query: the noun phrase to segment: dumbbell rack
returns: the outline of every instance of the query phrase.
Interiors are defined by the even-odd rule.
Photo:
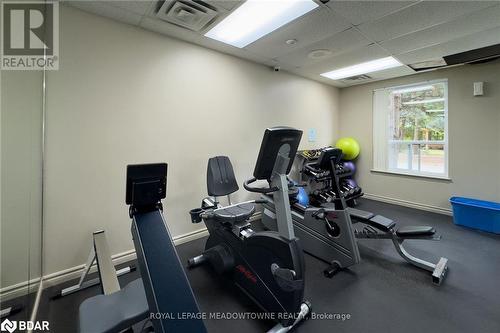
[[[328,183],[321,191],[328,196],[327,192],[333,192],[334,196],[329,195],[329,199],[319,200],[315,197],[322,197],[318,194],[312,193],[312,199],[317,201],[321,204],[330,203],[334,203],[336,209],[345,209],[348,205],[346,204],[355,205],[355,200],[365,194],[361,191],[361,187],[358,193],[347,195],[342,190],[340,184],[342,179],[352,177],[355,172],[339,172],[342,164],[339,157],[337,160],[331,160],[328,170],[316,169],[313,166],[317,160],[321,152],[321,149],[306,152],[305,154],[303,150],[297,153],[304,159],[301,173],[306,175],[318,183]]]

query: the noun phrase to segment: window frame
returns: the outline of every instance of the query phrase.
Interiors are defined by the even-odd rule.
[[[387,91],[390,93],[394,90],[430,85],[440,83],[444,83],[444,90],[443,94],[444,102],[444,136],[443,141],[429,140],[424,141],[424,140],[417,141],[413,140],[389,140],[388,136],[386,138],[383,156],[385,155],[385,168],[376,165],[376,160],[378,155],[375,150],[379,147],[375,144],[372,145],[372,172],[426,178],[432,178],[444,180],[450,180],[449,175],[449,118],[448,79],[444,78],[442,79],[428,80],[415,83],[393,86],[388,86],[372,90],[372,117],[376,112],[375,108],[374,97],[376,92],[381,91]],[[389,145],[392,143],[405,143],[407,142],[412,145],[423,144],[427,142],[444,145],[444,173],[437,173],[394,168],[389,168]],[[375,131],[374,127],[376,125],[373,121],[372,126],[372,134],[375,135]],[[386,127],[386,134],[389,135],[389,131]],[[387,111],[387,116],[389,116],[389,111],[393,111],[389,109]],[[373,143],[377,142],[374,138]]]

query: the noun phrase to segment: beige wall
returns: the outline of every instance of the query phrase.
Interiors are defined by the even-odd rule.
[[[82,264],[86,258],[92,231],[103,227],[107,232],[112,254],[132,249],[130,222],[125,204],[125,168],[126,164],[165,161],[169,163],[168,187],[166,205],[167,222],[174,237],[199,229],[204,225],[191,225],[187,210],[199,205],[202,197],[206,195],[205,174],[208,157],[218,154],[230,155],[240,184],[252,173],[263,131],[267,126],[288,125],[304,129],[317,128],[317,143],[308,143],[305,132],[301,148],[329,145],[338,134],[338,89],[284,73],[275,73],[268,68],[190,44],[142,30],[70,8],[61,7],[61,70],[48,73],[45,237],[47,274]],[[242,188],[235,199],[242,199],[248,195]]]
[[[312,148],[328,145],[340,135],[355,136],[361,143],[362,153],[358,163],[358,179],[367,193],[446,208],[450,195],[464,195],[500,201],[500,63],[466,66],[348,88],[341,90],[284,73],[276,73],[262,66],[62,6],[61,11],[61,70],[48,73],[45,236],[46,274],[67,269],[85,262],[92,230],[106,229],[113,254],[132,249],[130,223],[124,201],[125,166],[130,163],[165,161],[169,163],[168,194],[166,205],[167,222],[175,237],[204,227],[190,224],[187,211],[199,204],[206,192],[205,172],[207,157],[223,153],[231,157],[240,183],[251,174],[264,128],[275,125],[289,125],[303,129],[316,128],[318,136],[317,142],[309,143],[305,132],[301,148]],[[450,171],[451,182],[371,173],[372,111],[372,89],[441,78],[449,79]],[[9,261],[8,267],[17,267],[6,276],[4,266],[8,252],[27,229],[16,228],[17,236],[7,239],[5,212],[5,193],[9,181],[2,177],[2,286],[20,282],[25,271]],[[18,113],[6,115],[2,98],[2,176],[6,172],[5,148],[8,131],[29,146],[29,139],[13,127],[4,127],[6,116],[26,126],[26,114]],[[8,88],[2,75],[2,94],[13,96],[30,86],[16,79]],[[473,81],[486,81],[486,97],[472,97]],[[249,196],[242,188],[235,199],[244,199]],[[29,104],[32,99],[14,99]],[[24,150],[13,149],[13,153],[22,154]]]
[[[488,200],[500,201],[500,60],[496,62],[476,65],[467,65],[363,85],[341,89],[340,94],[340,135],[345,136],[352,136],[359,140],[362,150],[358,162],[358,180],[366,193],[427,205],[449,209],[448,198],[454,195],[472,197]],[[371,172],[372,164],[372,93],[374,89],[444,78],[448,78],[449,110],[449,175],[452,181],[444,181]],[[481,97],[473,97],[473,83],[477,81],[485,81],[485,95]]]
[[[42,73],[38,71],[1,71],[0,90],[1,157],[0,244],[0,297],[4,297],[10,286],[36,278],[40,276],[41,240],[41,158],[42,138],[41,134],[42,124]]]

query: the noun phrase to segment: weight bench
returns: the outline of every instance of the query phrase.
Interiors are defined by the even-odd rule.
[[[435,264],[413,256],[406,251],[402,245],[404,240],[411,239],[434,240],[440,240],[441,237],[435,235],[436,229],[430,226],[414,226],[396,227],[396,222],[383,216],[375,214],[371,212],[353,208],[347,208],[349,214],[353,221],[362,223],[368,225],[362,230],[355,230],[355,236],[359,239],[391,239],[399,255],[408,262],[415,266],[428,271],[432,273],[432,281],[436,284],[440,285],[446,274],[448,268],[447,263],[448,259],[441,257],[437,264]]]
[[[149,310],[143,284],[141,278],[133,281],[123,288],[113,293],[106,295],[98,295],[85,300],[80,306],[79,311],[79,333],[116,333],[130,328],[135,324],[148,318]]]

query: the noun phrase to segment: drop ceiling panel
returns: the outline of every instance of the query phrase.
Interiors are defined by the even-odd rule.
[[[221,43],[213,43],[212,40],[191,31],[172,24],[168,24],[160,20],[148,17],[144,17],[139,27],[165,35],[170,36],[208,48],[224,53],[255,62],[271,66],[275,63],[270,59],[265,58],[250,52]]]
[[[244,2],[244,0],[207,0],[204,2],[217,6],[215,7],[220,7],[230,11],[234,9],[238,6]]]
[[[369,38],[377,42],[384,41],[413,32],[421,30],[437,24],[443,23],[459,17],[465,14],[497,4],[497,1],[423,1],[368,24],[361,24],[359,27],[364,34]]]
[[[478,32],[491,29],[500,26],[500,3],[499,5],[474,12],[464,17],[414,33],[398,38],[381,43],[382,47],[395,54],[399,54],[426,47],[442,43]]]
[[[142,16],[133,12],[124,9],[119,7],[113,6],[103,2],[95,1],[72,1],[64,3],[77,8],[78,8],[87,12],[106,17],[129,24],[134,25],[138,25],[140,21]]]
[[[310,44],[324,39],[336,33],[340,32],[349,28],[350,24],[344,18],[325,7],[320,6],[311,12],[284,26],[251,44],[245,48],[250,51],[268,58],[276,58],[295,50]],[[284,42],[289,39],[296,39],[297,43],[293,45],[288,45]]]
[[[354,25],[358,25],[362,23],[371,21],[382,17],[395,11],[417,2],[418,1],[329,1],[326,5],[347,19],[351,23]]]
[[[312,74],[318,75],[322,73],[344,67],[349,66],[368,61],[389,56],[389,54],[384,50],[377,45],[374,44],[367,46],[356,49],[349,52],[343,53],[312,65],[298,69],[298,71],[302,72],[306,71]]]
[[[372,43],[354,28],[351,28],[320,41],[309,45],[297,50],[296,50],[276,59],[279,64],[286,64],[292,67],[299,67],[308,66],[346,52],[371,44]],[[312,50],[317,50],[320,49],[328,50],[332,53],[327,57],[319,59],[313,59],[308,56]]]
[[[477,1],[461,2],[429,1],[413,3],[413,1],[331,1],[300,18],[275,31],[243,49],[237,48],[203,37],[204,30],[196,32],[163,21],[155,17],[159,2],[151,0],[139,1],[72,1],[63,3],[82,10],[186,41],[221,52],[268,66],[280,65],[282,69],[307,78],[339,87],[352,85],[324,78],[319,75],[324,72],[395,54],[400,61],[407,64],[442,58],[443,56],[500,43],[500,23],[493,28],[500,17],[499,1]],[[242,0],[204,0],[220,10],[219,21],[243,2]],[[406,75],[414,72],[406,66],[369,74],[376,80]],[[320,59],[310,59],[307,54],[316,49],[329,49],[332,54]],[[289,46],[284,42],[289,39],[297,39],[297,43]],[[382,46],[372,42],[383,41]],[[361,32],[357,31],[353,24],[358,26]],[[489,29],[482,32],[476,32],[483,29]]]
[[[102,3],[103,3],[126,10],[133,13],[141,15],[145,15],[149,9],[155,1],[150,0],[134,1],[121,1],[114,0],[116,1],[98,1]]]
[[[402,54],[396,56],[399,60],[409,64],[436,59],[440,59],[444,56],[471,50],[500,43],[500,27],[470,35],[444,43]]]
[[[149,17],[144,17],[140,23],[140,27],[144,28],[151,31],[170,36],[174,36],[185,41],[194,42],[198,39],[198,35],[194,33],[190,30],[183,28],[174,24],[170,24],[158,19]]]
[[[371,76],[374,80],[380,80],[392,78],[402,76],[410,75],[416,73],[412,69],[406,66],[401,66],[399,67],[393,68],[367,74],[367,75]]]

